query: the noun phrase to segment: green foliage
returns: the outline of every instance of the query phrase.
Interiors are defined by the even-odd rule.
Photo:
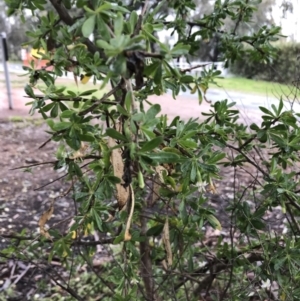
[[[300,48],[300,44],[290,43],[283,43],[277,44],[277,43],[273,45],[276,46],[276,55],[270,61],[258,64],[257,62],[252,60],[252,53],[245,54],[242,58],[237,60],[230,68],[232,73],[240,76],[262,80],[290,84],[296,84],[295,81],[297,77],[298,67],[298,56]]]
[[[50,219],[55,203],[39,218],[41,234],[32,241],[24,233],[12,240],[12,244],[0,253],[6,260],[14,258],[31,264],[45,273],[45,279],[55,284],[52,288],[41,286],[36,290],[44,295],[46,300],[59,300],[60,295],[69,295],[63,300],[161,300],[197,300],[209,297],[215,300],[242,300],[254,295],[262,300],[275,293],[283,300],[297,300],[299,296],[299,228],[297,220],[299,214],[297,173],[294,169],[298,162],[299,140],[298,114],[283,110],[283,102],[269,109],[261,107],[263,121],[260,125],[252,124],[250,128],[238,122],[239,113],[228,100],[220,100],[212,105],[203,122],[196,119],[182,120],[178,116],[171,120],[161,113],[160,104],[151,104],[148,99],[150,95],[161,95],[170,91],[175,99],[181,89],[197,94],[200,104],[210,84],[219,76],[219,72],[212,69],[203,70],[200,76],[194,77],[172,66],[171,59],[194,54],[196,37],[209,38],[220,32],[224,58],[227,64],[249,53],[257,61],[271,61],[275,51],[271,43],[279,37],[279,27],[264,27],[252,35],[240,36],[234,32],[221,32],[224,19],[229,18],[238,25],[251,20],[258,1],[216,1],[213,14],[209,14],[191,24],[186,16],[196,9],[194,1],[160,1],[148,6],[138,2],[142,14],[138,16],[135,10],[124,2],[96,1],[64,1],[50,0],[57,14],[49,12],[36,30],[29,32],[32,45],[45,50],[43,57],[53,69],[28,67],[29,81],[24,91],[31,99],[31,112],[38,111],[47,122],[51,139],[58,147],[54,169],[65,169],[65,179],[72,186],[67,192],[72,200],[72,223],[67,231],[63,232],[58,225],[46,230],[45,223]],[[94,90],[77,93],[58,86],[55,81],[67,71],[72,71],[77,81],[82,73],[94,77],[95,89],[104,89],[110,85],[109,91],[100,98],[93,95]],[[288,212],[285,237],[268,230],[267,214],[280,206],[284,214]],[[217,194],[217,183],[222,180],[233,184],[233,194],[226,199],[223,212],[211,202],[212,194]],[[44,10],[45,1],[37,0],[7,0],[10,15],[27,8],[36,14],[36,9]],[[163,28],[172,28],[178,35],[178,41],[172,49],[158,40],[157,33]],[[175,11],[176,19],[167,23],[159,8],[166,4]],[[107,251],[109,259],[96,270],[94,253],[102,257],[98,247]],[[255,287],[261,281],[272,282],[277,288]],[[56,49],[49,49],[49,37],[56,39]],[[80,273],[80,265],[90,271],[86,279]],[[44,86],[39,94],[32,87],[41,82]],[[60,262],[61,271],[52,267],[55,260]],[[199,27],[198,32],[191,35],[190,27]],[[239,169],[245,172],[238,180],[236,173]],[[242,182],[248,171],[251,181]],[[94,234],[96,241],[85,239]],[[234,173],[222,174],[224,168]],[[251,50],[244,48],[245,43],[252,46]],[[214,229],[215,235],[209,235],[209,229]],[[150,50],[154,44],[156,52]],[[79,274],[79,285],[75,280]]]

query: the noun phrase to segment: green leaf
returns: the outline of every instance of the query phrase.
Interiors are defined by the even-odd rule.
[[[194,81],[194,77],[190,75],[183,75],[180,79],[181,83],[192,83]]]
[[[156,225],[149,229],[148,230],[146,234],[148,236],[157,236],[161,234],[163,230],[164,225],[163,224],[159,224],[157,225]]]
[[[52,127],[53,130],[58,131],[64,130],[70,128],[72,124],[69,122],[58,122],[60,123],[55,123]]]
[[[138,16],[135,10],[134,9],[131,13],[129,20],[130,28],[132,34],[134,30],[138,19]]]
[[[131,111],[132,99],[132,91],[128,91],[126,94],[125,101],[125,105],[127,112],[130,112]]]
[[[64,102],[60,101],[59,103],[59,107],[62,112],[69,109],[69,108]]]
[[[118,112],[122,115],[127,116],[129,116],[128,112],[120,105],[118,103],[117,108]]]
[[[119,11],[125,13],[129,13],[130,11],[128,10],[116,3],[111,3],[105,2],[103,3],[108,4],[110,5],[110,9],[113,10]]]
[[[34,97],[34,93],[32,88],[28,83],[25,87],[25,92],[28,96],[33,97]]]
[[[56,118],[58,116],[58,112],[59,106],[57,102],[53,107],[50,113],[50,115],[52,118]]]
[[[84,7],[85,11],[86,11],[91,14],[95,14],[95,10],[94,12],[92,9],[85,5]]]
[[[175,163],[181,161],[180,157],[174,153],[166,152],[160,151],[162,152],[152,153],[148,153],[146,156],[156,163],[160,164],[163,163]],[[143,156],[145,156],[144,154]]]
[[[203,98],[203,94],[201,90],[197,85],[196,88],[197,86],[197,91],[198,97],[199,105],[202,104]]]
[[[53,120],[51,119],[47,119],[46,121],[48,125],[52,130],[54,125],[55,124]]]
[[[212,156],[206,161],[206,163],[213,164],[215,164],[227,156],[226,155],[225,153],[218,152],[214,152]]]
[[[190,139],[180,139],[178,142],[179,144],[185,148],[190,149],[191,147],[191,149],[199,147],[198,146],[198,144],[194,141]]]
[[[218,219],[213,215],[207,215],[206,218],[207,220],[211,225],[214,229],[222,230],[222,227]]]
[[[116,184],[117,184],[121,183],[121,179],[117,177],[113,176],[107,176],[108,181],[115,185]]]
[[[97,31],[98,29],[99,34],[103,40],[108,41],[109,41],[111,37],[110,34],[107,24],[104,22],[103,18],[99,13],[96,17],[97,27]],[[96,53],[98,53],[97,51]]]
[[[186,201],[182,201],[179,206],[179,210],[181,221],[182,219],[183,225],[185,225],[186,226],[188,222],[188,215],[185,202]]]
[[[255,130],[253,131],[258,131],[260,129],[257,124],[253,123],[250,125],[250,129]]]
[[[103,40],[97,40],[96,42],[97,46],[104,49],[105,50],[114,50],[114,47],[107,42]]]
[[[114,239],[113,244],[118,244],[124,240],[124,234],[125,234],[123,230],[120,234],[121,235],[119,235]]]
[[[266,225],[263,221],[254,219],[255,220],[251,220],[251,226],[258,230],[262,230],[266,228]]]
[[[140,188],[143,189],[144,189],[145,186],[144,177],[141,171],[139,169],[138,174],[138,183]]]
[[[86,133],[84,134],[79,134],[78,137],[81,141],[92,142],[96,141],[95,140],[95,137],[90,133]]]
[[[119,11],[117,15],[117,16],[114,21],[114,30],[116,37],[120,36],[122,34],[123,30],[123,26],[124,20],[123,16]]]
[[[140,150],[140,152],[146,152],[152,150],[157,147],[163,142],[163,138],[161,137],[157,137],[153,139],[152,140],[145,143]]]
[[[73,161],[72,160],[69,164],[69,172],[71,175],[75,175],[79,177],[83,176],[82,175],[82,172],[80,167]]]
[[[82,32],[83,36],[88,38],[93,32],[94,30],[95,24],[95,20],[96,16],[94,15],[90,16],[83,24],[82,28]]]
[[[127,142],[127,141],[126,137],[119,132],[112,128],[108,128],[106,131],[106,134],[112,138],[114,138],[114,139],[123,141]]]
[[[78,96],[87,96],[92,94],[100,90],[96,89],[90,89],[92,90],[87,90],[80,93]]]
[[[278,109],[278,115],[280,115],[282,111],[283,107],[283,101],[281,96]]]
[[[103,230],[102,221],[100,217],[96,211],[96,210],[92,208],[91,211],[93,217],[95,222],[96,222],[96,223],[98,230],[102,232]]]
[[[260,106],[259,105],[259,109],[264,113],[273,117],[275,117],[275,115],[270,111],[264,107]]]
[[[80,104],[80,102],[78,101],[74,101],[73,106],[75,109],[79,108]]]
[[[169,152],[174,153],[180,156],[181,156],[181,152],[177,149],[172,147],[164,147],[163,150],[165,152]]]
[[[125,74],[127,70],[126,63],[126,58],[122,55],[118,55],[116,60],[113,65],[113,69],[116,74],[120,74],[121,75]]]
[[[161,111],[161,108],[159,104],[155,104],[153,105],[152,105],[148,111],[146,113],[147,119],[151,119],[156,117],[155,116]]]
[[[154,83],[157,85],[161,85],[162,79],[162,74],[163,74],[162,70],[162,66],[163,65],[159,64],[155,71],[154,78]]]
[[[103,4],[104,5],[99,6],[95,12],[97,14],[101,13],[103,11],[109,10],[111,8],[111,4],[106,2]]]
[[[272,139],[278,146],[283,148],[284,147],[287,145],[286,141],[280,137],[271,133],[270,134],[271,139]]]
[[[62,118],[70,118],[74,113],[75,115],[75,112],[71,110],[67,110],[63,112],[60,114],[61,119]]]
[[[175,45],[171,51],[171,54],[174,56],[179,56],[188,54],[190,49],[190,45],[188,45],[181,43],[179,43]]]
[[[155,138],[155,134],[153,133],[154,132],[148,129],[149,128],[141,127],[141,130],[148,139],[153,139]]]

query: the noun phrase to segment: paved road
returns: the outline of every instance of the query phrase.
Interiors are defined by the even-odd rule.
[[[207,95],[207,100],[214,102],[225,99],[236,103],[236,108],[240,110],[241,120],[247,123],[257,122],[261,122],[261,111],[259,110],[259,106],[270,108],[272,104],[278,106],[279,100],[273,96],[262,96],[247,94],[239,92],[233,92],[220,89],[209,89]],[[171,95],[167,94],[161,97],[152,97],[150,98],[152,102],[156,102],[161,104],[163,109],[163,113],[168,113],[170,117],[180,115],[185,118],[196,117],[201,117],[201,113],[210,109],[210,105],[204,102],[200,107],[198,104],[197,95],[193,93],[193,95],[188,92],[182,92],[176,101],[172,99]],[[21,64],[8,62],[8,66],[11,73],[24,73]],[[293,111],[300,112],[300,105],[296,102],[291,106],[292,102],[285,99],[284,105],[286,110],[290,110],[292,106]],[[0,71],[3,71],[3,65],[0,61]],[[74,77],[71,73],[70,77]]]
[[[218,90],[214,89],[210,89],[207,94],[207,99],[214,102],[221,99],[227,99],[236,102],[237,107],[243,107],[249,109],[258,109],[259,106],[264,106],[270,109],[273,103],[276,107],[279,103],[279,98],[275,98],[274,96],[263,96],[247,94],[239,92],[228,92],[221,89]],[[285,99],[286,100],[284,103],[287,110],[291,110],[291,101]],[[292,107],[296,111],[300,111],[300,104],[295,102]]]

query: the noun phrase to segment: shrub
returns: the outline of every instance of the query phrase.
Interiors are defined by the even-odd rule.
[[[281,43],[276,45],[276,55],[270,61],[264,62],[258,62],[251,59],[251,55],[252,54],[248,53],[241,58],[235,61],[235,63],[230,66],[230,71],[234,74],[239,76],[261,80],[276,82],[280,83],[291,84],[295,83],[295,80],[299,71],[298,68],[298,58],[300,51],[300,44],[290,43]]]
[[[32,237],[21,234],[13,238],[11,245],[0,253],[3,259],[26,262],[43,274],[42,281],[36,289],[39,298],[74,300],[215,300],[271,299],[292,300],[300,299],[299,282],[299,204],[296,166],[300,149],[298,115],[283,109],[283,102],[269,110],[262,108],[263,121],[260,125],[252,124],[250,128],[238,122],[238,111],[226,100],[215,102],[203,123],[196,119],[185,121],[177,117],[172,120],[160,113],[160,104],[149,104],[149,95],[163,96],[168,90],[176,98],[181,88],[197,94],[200,103],[211,82],[219,76],[219,72],[208,68],[198,78],[187,74],[189,70],[180,70],[169,65],[172,59],[193,54],[197,35],[207,39],[216,32],[221,33],[225,60],[229,62],[248,53],[242,46],[244,42],[252,46],[251,55],[258,60],[272,59],[273,49],[270,43],[278,38],[279,28],[263,29],[251,36],[239,36],[234,33],[221,32],[223,19],[228,17],[240,24],[250,20],[257,1],[216,2],[214,12],[190,24],[187,15],[197,8],[193,1],[168,1],[168,7],[177,13],[174,21],[166,21],[160,10],[165,1],[160,1],[148,6],[148,1],[130,3],[102,1],[65,1],[49,0],[56,12],[50,11],[40,18],[39,27],[28,33],[35,48],[44,48],[42,55],[52,69],[28,67],[29,83],[24,90],[32,100],[31,111],[39,111],[49,126],[49,140],[44,143],[57,143],[56,161],[47,162],[56,168],[66,170],[65,179],[71,186],[63,195],[70,195],[74,211],[73,222],[65,234],[57,225],[48,230],[46,226],[60,197],[53,199],[39,220],[40,235]],[[73,72],[76,81],[94,78],[95,90],[78,92],[56,85],[56,80],[67,71]],[[10,14],[20,13],[20,9],[30,9],[34,15],[44,8],[44,0],[8,1]],[[155,37],[155,32],[165,27],[171,28],[178,33],[179,40],[171,50]],[[283,225],[284,216],[288,222],[285,235],[281,236],[282,230],[273,227],[269,215],[280,207],[277,217]],[[226,183],[232,183],[230,193],[225,188],[224,197],[217,195],[217,185],[222,177]],[[100,98],[93,96],[94,91],[108,87],[110,91]],[[198,26],[199,31],[190,36],[190,27]],[[34,88],[37,82],[44,83],[39,93]],[[155,43],[157,52],[150,52],[150,44]],[[106,251],[107,261],[103,262],[103,251]],[[96,266],[96,256],[100,256],[101,262]]]

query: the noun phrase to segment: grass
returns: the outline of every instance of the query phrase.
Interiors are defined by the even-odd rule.
[[[37,126],[41,125],[41,124],[45,123],[45,120],[43,118],[29,117],[17,116],[13,116],[8,118],[9,122],[15,123],[16,124],[20,124],[16,127],[25,127],[29,124],[31,124]]]
[[[19,123],[24,122],[25,119],[23,117],[19,116],[12,116],[14,117],[9,117],[9,121],[15,123]]]
[[[212,84],[209,88],[224,89],[228,91],[240,92],[248,94],[255,94],[265,96],[273,96],[278,99],[280,96],[287,96],[291,97],[297,95],[295,96],[300,96],[300,92],[292,85],[279,84],[279,83],[263,81],[244,78],[238,77],[225,77],[227,78],[217,79],[216,81],[217,85]]]
[[[56,86],[59,88],[63,86],[66,87],[64,94],[66,94],[67,90],[73,91],[73,92],[77,93],[77,92],[81,93],[85,91],[92,90],[98,90],[95,92],[90,96],[86,96],[87,98],[91,98],[91,96],[95,96],[98,100],[99,99],[106,93],[108,89],[106,88],[100,90],[101,83],[96,83],[98,84],[94,85],[92,80],[86,84],[81,84],[79,80],[78,83],[78,87],[76,84],[74,80],[68,79],[61,79],[56,81]]]
[[[66,87],[65,94],[67,90],[70,90],[76,93],[77,92],[83,92],[89,90],[97,89],[99,91],[97,91],[91,95],[97,98],[102,98],[103,94],[107,92],[106,88],[100,90],[101,83],[97,83],[96,85],[93,84],[93,80],[92,79],[86,84],[84,84],[80,83],[80,79],[78,77],[78,87],[76,84],[74,79],[66,78],[56,79],[56,85],[58,88],[64,86]],[[18,74],[11,73],[10,76],[11,87],[12,89],[16,88],[23,89],[28,82],[28,77],[18,75]],[[6,88],[5,80],[3,79],[4,77],[0,80],[0,87]],[[45,84],[40,83],[42,84],[37,83],[36,88],[39,88],[45,88]],[[36,89],[35,92],[37,94],[42,94],[40,93],[39,93],[38,89]]]

